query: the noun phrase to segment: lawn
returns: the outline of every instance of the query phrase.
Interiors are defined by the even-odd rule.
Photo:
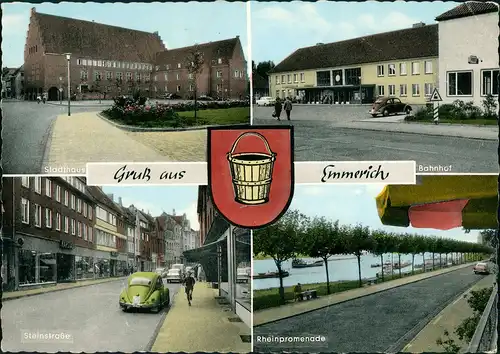
[[[197,113],[197,121],[201,123],[195,125],[219,125],[242,124],[250,124],[250,107],[232,107],[234,108],[218,109],[209,109],[199,110]],[[194,111],[183,111],[181,112],[177,112],[177,114],[183,117],[190,118],[194,120]]]

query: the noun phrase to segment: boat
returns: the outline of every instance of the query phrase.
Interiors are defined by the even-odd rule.
[[[377,268],[381,267],[381,264],[373,264],[372,263],[371,268]]]
[[[262,279],[275,278],[279,278],[279,273],[278,271],[274,271],[274,272],[261,273],[255,274],[251,277],[254,279]],[[290,275],[288,271],[282,271],[282,277],[287,277]]]
[[[301,268],[316,267],[323,266],[323,261],[320,260],[312,262],[309,263],[304,261],[301,259],[294,259],[292,262],[292,268]]]
[[[411,265],[411,262],[402,262],[401,264],[397,263],[394,264],[394,269],[402,269],[407,267]]]

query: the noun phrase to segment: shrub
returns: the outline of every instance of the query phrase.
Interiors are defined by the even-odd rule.
[[[445,120],[458,121],[484,119],[491,119],[491,113],[483,112],[480,107],[474,106],[472,102],[464,102],[460,100],[456,100],[451,104],[443,104],[439,106],[439,118]],[[425,107],[415,112],[413,116],[405,117],[406,121],[433,121],[433,104],[427,104]],[[496,118],[496,112],[493,117]]]

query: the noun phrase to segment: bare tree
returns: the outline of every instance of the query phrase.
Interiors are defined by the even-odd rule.
[[[197,84],[199,76],[203,70],[204,60],[204,55],[196,44],[189,52],[186,58],[186,67],[188,71],[190,78],[190,84],[192,85],[194,94],[194,118],[197,119],[197,94],[198,89]]]

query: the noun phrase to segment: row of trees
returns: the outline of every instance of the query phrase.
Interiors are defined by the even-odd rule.
[[[401,254],[412,255],[412,274],[414,270],[414,259],[417,254],[433,253],[433,263],[435,254],[444,255],[447,263],[448,256],[454,254],[457,259],[465,254],[490,254],[494,251],[490,246],[486,245],[436,237],[423,236],[404,233],[391,233],[384,230],[372,230],[368,227],[361,225],[340,225],[338,221],[331,221],[324,218],[310,218],[295,210],[289,210],[279,221],[268,227],[254,231],[253,237],[254,254],[268,256],[274,260],[279,273],[280,287],[279,291],[282,303],[285,302],[283,282],[283,262],[301,255],[316,258],[320,258],[324,261],[326,273],[327,292],[330,293],[328,259],[335,255],[355,255],[357,259],[359,286],[362,286],[361,259],[364,250],[380,257],[381,265],[384,265],[384,255],[391,253],[397,253],[401,264]],[[485,230],[486,237],[495,231]],[[383,270],[381,276],[383,281]]]

